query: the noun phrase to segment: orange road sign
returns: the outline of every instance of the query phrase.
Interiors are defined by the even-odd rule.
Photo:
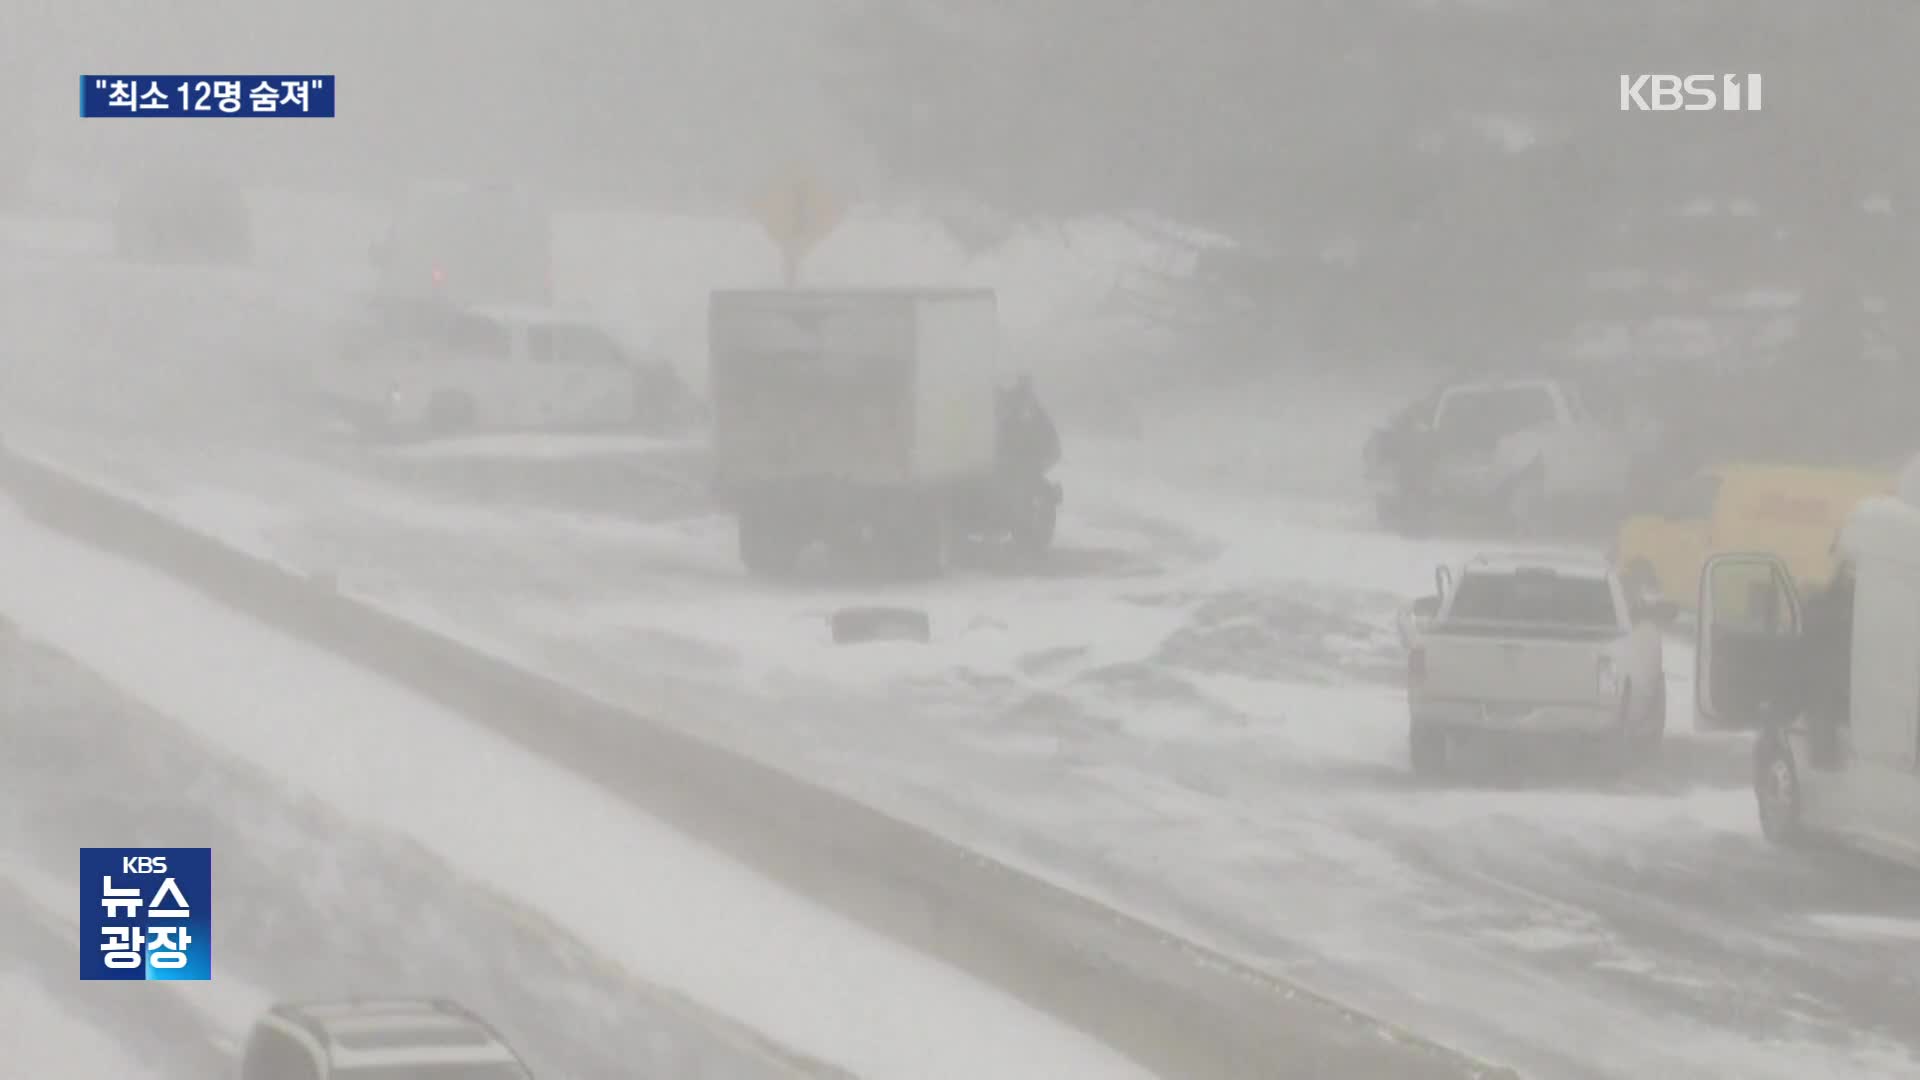
[[[785,257],[790,278],[795,274],[798,264],[838,227],[844,217],[846,207],[827,187],[803,173],[795,173],[788,179],[771,185],[755,200],[754,209],[763,227]]]

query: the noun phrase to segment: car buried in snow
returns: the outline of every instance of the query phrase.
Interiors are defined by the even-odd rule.
[[[1400,531],[1421,531],[1442,516],[1464,515],[1497,521],[1519,533],[1535,533],[1576,514],[1592,514],[1625,502],[1655,441],[1651,425],[1629,419],[1622,410],[1602,409],[1574,384],[1548,379],[1515,379],[1449,385],[1408,405],[1372,434],[1364,448],[1365,472],[1381,524]]]
[[[239,1080],[532,1080],[532,1073],[497,1030],[468,1008],[447,999],[355,999],[340,1001],[279,1003],[257,1018],[245,1042],[238,1072]]]
[[[1652,754],[1665,731],[1665,681],[1660,622],[1671,615],[1666,604],[1630,593],[1609,564],[1596,557],[1525,553],[1481,554],[1458,567],[1436,570],[1436,592],[1413,603],[1401,627],[1408,645],[1407,682],[1411,766],[1418,775],[1446,772],[1454,747],[1462,742],[1537,739],[1593,742],[1611,749],[1623,764]]]
[[[689,420],[696,405],[688,387],[665,359],[624,341],[588,314],[550,307],[464,306],[434,300],[375,298],[367,322],[353,330],[339,354],[326,360],[315,374],[313,390],[325,409],[364,434],[380,436],[447,436],[510,431],[571,431],[630,428],[661,432]]]

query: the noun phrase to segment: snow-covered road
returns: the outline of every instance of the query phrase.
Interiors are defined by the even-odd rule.
[[[273,1000],[355,994],[449,994],[495,1019],[543,1074],[624,1079],[638,1070],[697,1077],[794,1078],[808,1073],[735,1022],[701,1009],[680,992],[643,983],[524,906],[514,905],[392,830],[357,824],[311,795],[288,791],[232,747],[210,745],[198,732],[110,684],[63,653],[30,638],[13,638],[0,648],[0,725],[8,751],[0,760],[0,906],[9,913],[5,926],[32,936],[10,952],[45,989],[140,1043],[140,1055],[167,1076],[218,1075],[207,1061],[227,1061],[246,1027]],[[91,984],[76,981],[75,851],[81,845],[105,843],[209,845],[217,850],[217,978],[211,983]],[[272,708],[256,714],[267,738],[292,737]],[[60,1076],[107,1077],[111,1072],[59,1070]],[[205,681],[188,669],[181,681]]]
[[[1743,739],[1690,732],[1687,652],[1674,642],[1669,662],[1673,736],[1659,766],[1619,779],[1560,767],[1439,791],[1407,780],[1396,646],[1388,620],[1398,594],[1427,580],[1434,546],[1287,520],[1284,502],[1236,519],[1173,503],[1155,515],[1156,493],[1086,484],[1062,538],[1070,550],[1106,553],[1088,571],[1036,578],[978,576],[918,587],[818,586],[769,591],[739,578],[715,520],[677,515],[656,524],[422,500],[323,467],[182,453],[176,465],[149,451],[138,466],[182,483],[154,496],[253,550],[338,576],[345,587],[954,838],[973,848],[1469,1051],[1557,1077],[1879,1075],[1914,1067],[1920,943],[1899,933],[1916,885],[1868,865],[1795,861],[1764,848],[1753,824]],[[927,606],[936,620],[935,646],[831,647],[818,617],[837,604],[877,597]]]

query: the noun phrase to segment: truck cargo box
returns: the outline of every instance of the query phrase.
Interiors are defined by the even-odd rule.
[[[716,479],[723,490],[805,481],[824,481],[876,487],[932,486],[983,474],[993,468],[996,443],[995,397],[1000,365],[1000,329],[994,293],[989,290],[716,290],[709,307],[709,358]]]

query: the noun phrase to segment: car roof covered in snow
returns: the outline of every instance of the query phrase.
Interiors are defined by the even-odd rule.
[[[1463,574],[1509,575],[1529,572],[1554,574],[1559,576],[1604,579],[1613,572],[1610,563],[1600,556],[1566,551],[1516,551],[1480,553],[1467,560],[1462,567]]]
[[[446,999],[362,999],[338,1001],[286,1002],[272,1010],[286,1020],[305,1029],[317,1041],[327,1046],[335,1067],[365,1064],[518,1063],[518,1058],[490,1024],[465,1007]]]

